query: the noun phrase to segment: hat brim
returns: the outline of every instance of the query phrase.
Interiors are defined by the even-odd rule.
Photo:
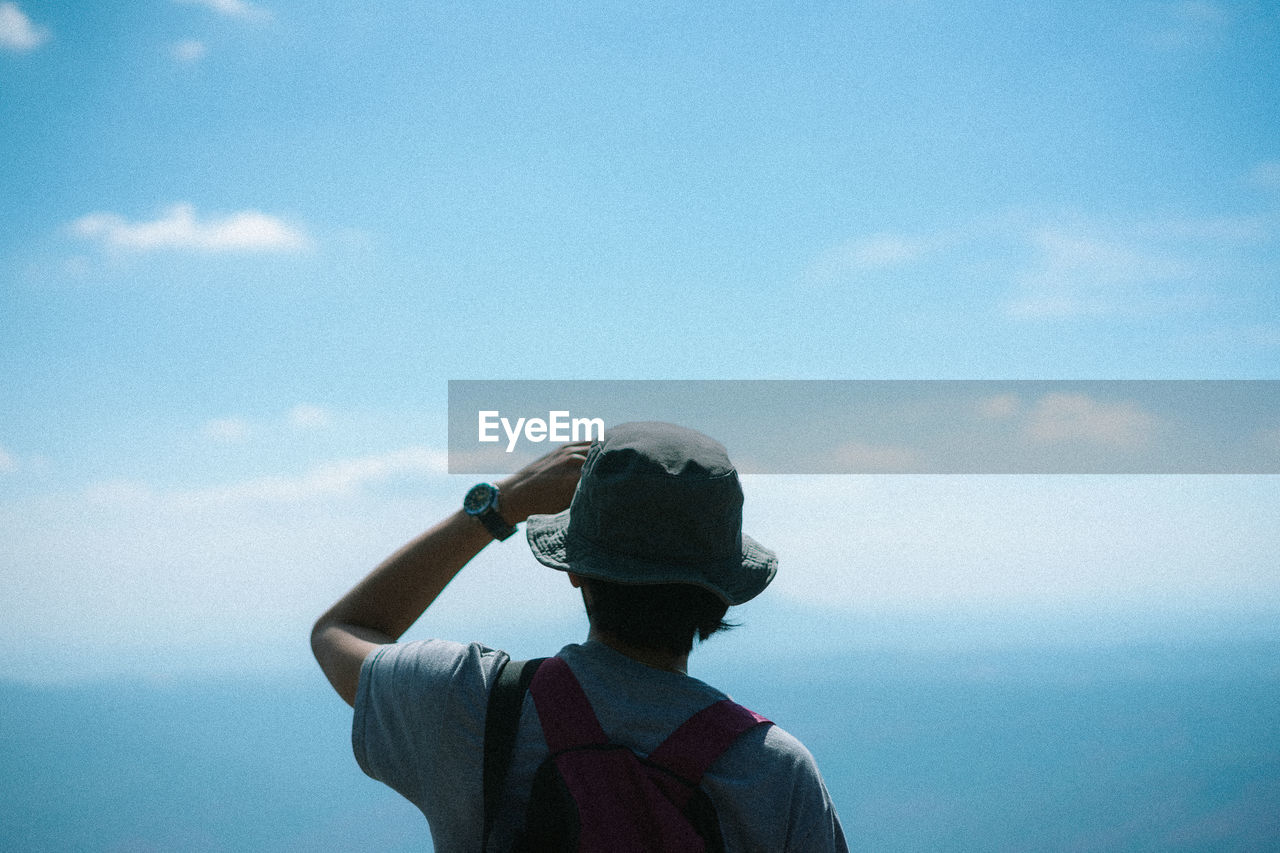
[[[693,584],[709,590],[731,606],[745,603],[763,591],[773,579],[777,570],[777,555],[747,535],[742,535],[741,554],[721,561],[691,565],[681,565],[653,562],[609,551],[579,537],[571,537],[569,533],[570,509],[552,515],[532,515],[526,521],[526,538],[536,559],[542,564],[555,569],[605,581],[637,585],[676,583]]]

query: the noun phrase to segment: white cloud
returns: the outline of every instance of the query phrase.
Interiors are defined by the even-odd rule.
[[[157,490],[143,483],[132,481],[112,481],[92,485],[85,490],[85,497],[94,504],[104,506],[161,504],[175,509],[234,504],[298,503],[317,499],[355,495],[365,488],[401,476],[437,476],[447,472],[447,456],[444,452],[425,447],[409,447],[386,453],[320,463],[299,474],[272,474],[229,483],[193,489]]]
[[[1280,610],[1280,575],[1272,569],[1280,532],[1272,517],[1280,495],[1280,477],[760,477],[744,477],[746,532],[778,552],[782,566],[770,591],[741,611],[743,640],[769,628],[765,619],[774,601],[808,608],[823,636],[842,643],[866,615],[920,614],[924,618],[958,610],[982,618],[1006,609],[1115,608],[1128,621],[1135,607],[1167,606],[1198,614],[1212,607]],[[104,484],[87,496],[81,493],[0,500],[0,565],[25,567],[6,576],[7,615],[0,627],[0,649],[13,676],[155,674],[158,666],[189,669],[299,662],[312,621],[366,571],[430,523],[454,511],[467,483],[423,471],[444,462],[442,452],[405,447],[391,453],[323,464],[304,472],[192,491],[159,490],[126,482]],[[432,607],[431,624],[411,633],[467,639],[477,630],[476,613],[502,628],[484,639],[529,656],[564,640],[566,618],[575,637],[585,633],[580,601],[560,573],[538,566],[519,536],[486,547]],[[414,477],[413,490],[357,489],[402,471]],[[1040,625],[1032,625],[1025,638],[1042,640]],[[322,500],[294,500],[308,490]]]
[[[1012,211],[911,234],[883,230],[836,245],[813,259],[802,275],[808,283],[831,284],[913,264],[931,276],[944,269],[961,278],[991,279],[993,264],[1008,264],[1006,276],[1015,289],[1000,305],[1008,316],[1021,319],[1132,316],[1204,310],[1225,294],[1221,286],[1235,276],[1255,275],[1260,265],[1271,266],[1269,259],[1257,253],[1274,245],[1280,230],[1274,217],[1265,214],[1096,220],[1072,214],[1043,218],[1032,211]],[[1280,160],[1257,164],[1247,179],[1259,186],[1280,188]]]
[[[1260,430],[1255,433],[1253,437],[1253,444],[1263,453],[1267,454],[1273,458],[1280,453],[1280,425],[1273,427]]]
[[[202,41],[194,39],[188,39],[174,44],[171,49],[172,55],[177,61],[185,63],[195,63],[204,57],[208,50],[207,45]]]
[[[83,489],[83,497],[90,505],[100,507],[136,507],[156,501],[159,497],[155,490],[141,483],[125,479],[116,479],[91,484]]]
[[[252,427],[247,420],[237,417],[228,417],[211,420],[204,424],[200,430],[200,434],[207,439],[222,443],[234,443],[243,441],[248,438],[252,431]]]
[[[1168,286],[1186,282],[1197,276],[1195,266],[1170,252],[1126,243],[1116,239],[1103,239],[1077,230],[1050,227],[1041,229],[1033,237],[1036,256],[1030,268],[1015,276],[1021,292],[1007,305],[1010,314],[1017,317],[1049,317],[1098,316],[1171,307],[1177,297],[1164,291]]]
[[[863,268],[881,268],[899,265],[913,261],[920,257],[924,251],[924,246],[919,242],[898,234],[882,232],[858,240],[847,246],[848,258],[857,266]]]
[[[1021,407],[1021,401],[1017,394],[1007,393],[982,398],[977,405],[977,411],[979,416],[986,419],[1004,420],[1012,417],[1018,413]]]
[[[829,282],[845,276],[869,270],[880,270],[908,264],[918,260],[930,250],[930,244],[926,241],[893,232],[885,231],[853,239],[830,249],[817,258],[810,268],[811,277],[822,282]]]
[[[366,487],[403,475],[439,475],[447,472],[447,455],[443,452],[424,447],[410,447],[387,453],[319,464],[297,476],[275,475],[252,479],[228,485],[184,492],[176,496],[180,503],[294,502],[319,498],[351,495]]]
[[[1271,239],[1275,229],[1274,224],[1261,216],[1225,216],[1214,218],[1167,218],[1140,222],[1130,229],[1134,238],[1145,242],[1189,245],[1193,244],[1199,249],[1256,246],[1264,243]]]
[[[329,425],[332,419],[331,414],[326,410],[320,407],[308,404],[299,404],[291,409],[288,415],[289,422],[294,428],[303,429],[321,428]]]
[[[419,462],[408,448],[385,454],[385,483],[376,479],[378,465],[350,459],[347,481],[360,481],[349,493],[332,491],[343,483],[341,460],[308,471],[288,472],[273,483],[256,480],[191,491],[127,482],[106,483],[92,490],[38,495],[0,495],[0,532],[0,567],[24,567],[5,575],[6,618],[0,621],[0,656],[7,664],[4,675],[47,679],[82,675],[113,676],[132,671],[154,677],[158,668],[224,670],[251,661],[250,669],[297,666],[305,660],[306,635],[316,617],[373,566],[434,521],[454,513],[468,483],[421,471],[433,464],[430,449]],[[487,547],[434,606],[430,630],[438,636],[469,636],[477,613],[493,614],[506,628],[581,617],[581,601],[561,574],[536,564],[521,536]]]
[[[855,441],[843,443],[834,450],[834,461],[839,469],[870,473],[885,472],[901,472],[918,468],[921,461],[917,452],[912,448],[906,446],[873,444]]]
[[[160,250],[190,250],[214,253],[246,252],[298,251],[309,247],[311,241],[302,229],[285,221],[254,210],[246,210],[214,218],[198,219],[193,205],[182,203],[169,207],[160,218],[151,221],[129,222],[118,214],[102,212],[91,213],[71,223],[72,232],[83,238],[97,240],[109,248],[142,252]]]
[[[1149,38],[1152,45],[1160,50],[1177,51],[1191,49],[1217,43],[1222,37],[1231,21],[1231,15],[1222,5],[1204,0],[1181,0],[1181,2],[1166,4],[1158,10],[1158,19],[1154,22]]]
[[[16,51],[29,51],[41,46],[49,37],[48,31],[34,24],[16,4],[11,2],[2,2],[0,6],[0,47]]]
[[[1156,418],[1130,402],[1113,403],[1098,401],[1084,394],[1052,393],[1043,396],[1029,413],[1025,428],[1026,434],[1035,441],[1046,443],[1083,440],[1098,444],[1124,448],[1138,447],[1149,440],[1157,424]]]
[[[745,530],[779,554],[780,571],[768,595],[779,595],[814,606],[910,609],[935,605],[945,608],[1063,606],[1101,607],[1164,603],[1194,609],[1225,601],[1261,607],[1280,605],[1280,579],[1267,556],[1280,544],[1280,526],[1269,523],[1280,487],[1280,478],[1028,476],[770,477],[746,479]]]
[[[218,14],[228,17],[243,19],[262,19],[271,16],[267,10],[241,0],[174,0],[179,3],[202,6]]]
[[[1248,178],[1250,183],[1256,186],[1269,189],[1280,189],[1280,159],[1258,163],[1249,173]]]
[[[283,421],[274,418],[269,421],[252,422],[246,418],[238,416],[228,416],[209,420],[200,427],[199,434],[206,439],[223,443],[234,443],[244,441],[251,437],[264,435],[279,436],[285,424],[294,431],[319,429],[331,425],[333,417],[329,410],[310,404],[298,404],[288,411]]]

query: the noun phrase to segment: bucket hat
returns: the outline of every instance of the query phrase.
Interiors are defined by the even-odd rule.
[[[730,605],[740,604],[760,594],[777,573],[777,554],[742,533],[743,494],[737,473],[721,443],[697,431],[662,422],[633,422],[614,426],[590,447],[570,508],[554,515],[530,515],[525,532],[533,554],[543,565],[591,578],[625,584],[690,583],[708,589]]]

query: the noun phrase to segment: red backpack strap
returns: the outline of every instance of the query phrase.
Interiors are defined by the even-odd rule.
[[[552,754],[571,748],[608,744],[607,739],[580,684],[565,661],[553,656],[542,663],[529,686],[529,691],[535,702],[546,742]]]
[[[688,719],[648,756],[648,761],[658,765],[680,777],[693,786],[699,785],[703,776],[717,758],[743,734],[759,725],[772,724],[768,719],[726,698],[713,704]]]

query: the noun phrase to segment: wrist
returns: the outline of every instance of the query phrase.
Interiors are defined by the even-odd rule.
[[[515,524],[504,510],[505,498],[500,487],[489,483],[478,483],[469,490],[463,500],[463,512],[472,517],[486,528],[493,538],[502,541],[508,538],[516,532]]]
[[[504,521],[513,526],[520,524],[526,521],[531,512],[527,509],[527,503],[523,500],[524,494],[518,483],[511,476],[495,483],[499,491],[498,504],[498,510]]]

